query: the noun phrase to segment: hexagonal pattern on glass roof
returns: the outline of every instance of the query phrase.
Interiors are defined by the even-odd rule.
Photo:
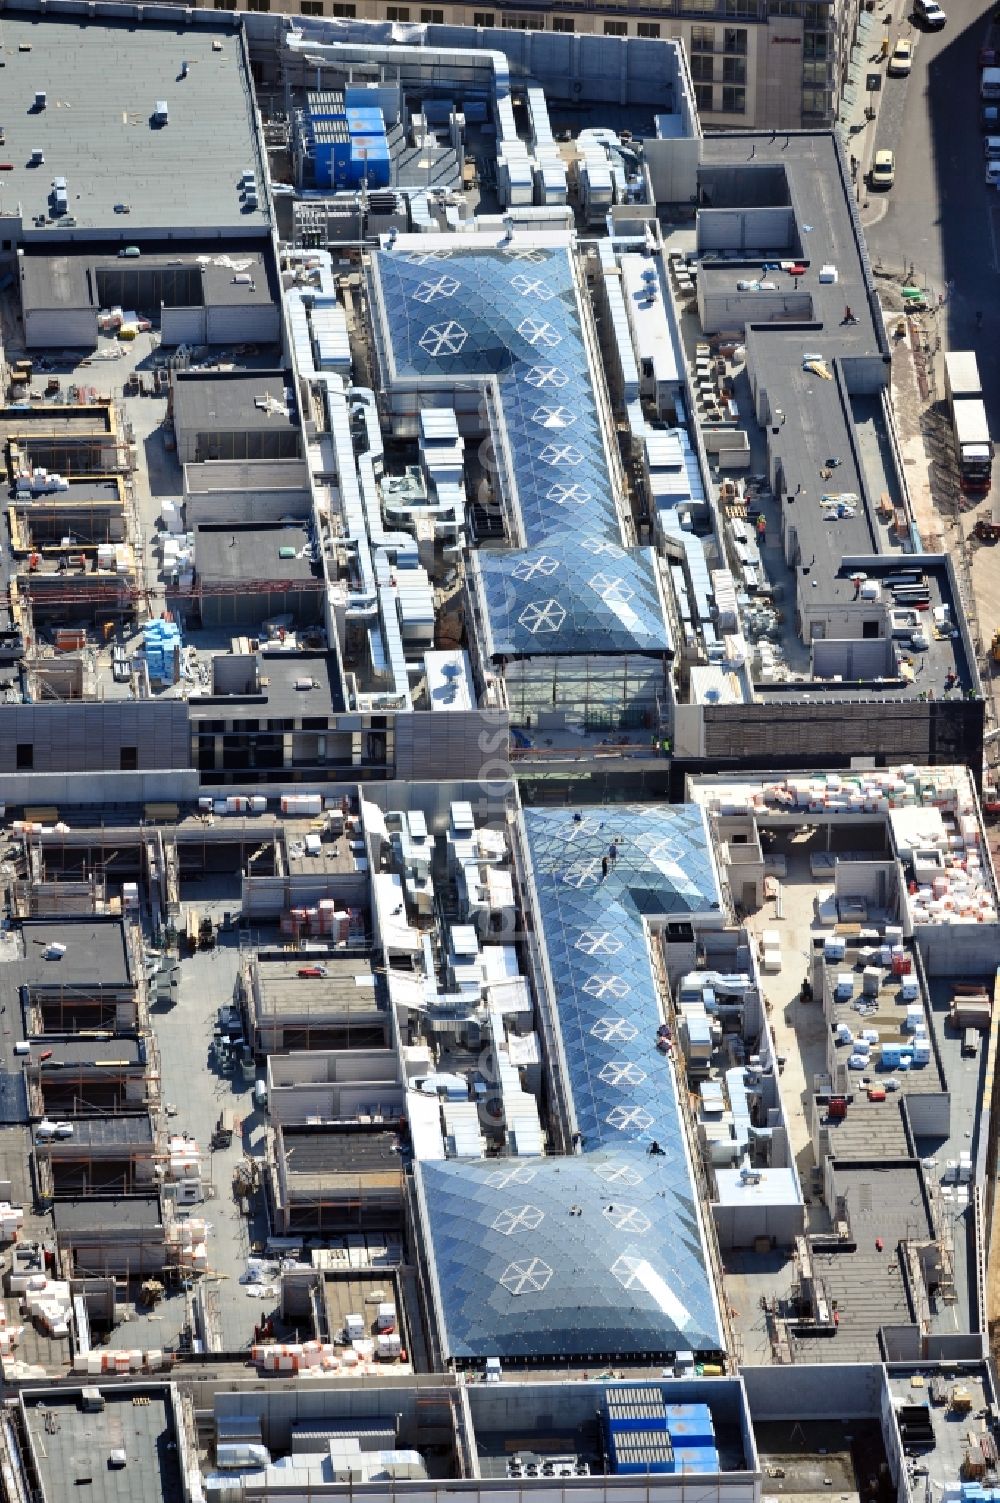
[[[531,853],[542,931],[555,991],[554,1002],[577,1123],[585,1150],[635,1140],[647,1146],[654,1138],[679,1177],[688,1178],[687,1162],[673,1073],[655,1044],[662,1019],[643,919],[709,913],[719,908],[719,895],[709,838],[701,809],[693,805],[524,810],[523,817]],[[602,858],[609,858],[608,876],[602,876]]]
[[[709,1355],[720,1348],[719,1320],[689,1185],[670,1161],[627,1144],[617,1150],[524,1161],[533,1171],[529,1204],[520,1183],[506,1181],[488,1161],[452,1160],[416,1163],[415,1171],[423,1221],[429,1232],[429,1260],[446,1356],[460,1361],[495,1356],[509,1360],[555,1357],[614,1360],[645,1356],[660,1360],[682,1348]]]
[[[437,248],[432,260],[405,239],[396,247],[379,250],[371,260],[378,294],[372,305],[383,310],[381,337],[397,376],[423,378],[446,386],[449,378],[496,377],[525,539],[531,546],[565,532],[567,525],[621,543],[621,525],[613,497],[587,347],[584,341],[570,251],[563,245],[508,250],[492,246]]]
[[[573,534],[532,549],[508,552],[482,551],[477,561],[485,598],[491,656],[639,653],[663,653],[672,647],[657,582],[655,557],[650,549],[626,550],[608,540]],[[587,544],[600,543],[599,552]]]

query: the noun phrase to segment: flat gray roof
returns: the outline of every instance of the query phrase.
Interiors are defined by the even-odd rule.
[[[855,597],[850,559],[859,559],[868,576],[922,567],[933,605],[952,604],[956,620],[960,614],[945,570],[892,549],[885,524],[878,519],[878,483],[859,435],[857,411],[889,382],[890,352],[849,178],[833,132],[732,132],[704,138],[699,185],[707,211],[758,209],[761,244],[731,252],[702,251],[697,274],[707,293],[737,296],[737,282],[764,277],[790,296],[796,285],[780,261],[804,265],[796,290],[812,299],[812,316],[799,321],[751,322],[752,295],[742,294],[732,327],[745,325],[748,363],[769,408],[765,430],[772,482],[781,474],[780,502],[785,536],[794,528],[797,544],[796,577],[801,576],[803,598],[820,608],[850,605]],[[947,673],[958,674],[957,694],[972,685],[973,673],[960,639],[932,640],[911,683],[879,685],[879,695],[945,698]],[[822,498],[855,497],[846,514],[834,517]],[[785,208],[793,215],[792,245],[782,242]],[[758,685],[760,696],[786,701],[789,693]],[[804,366],[809,357],[820,357],[830,378]],[[819,281],[822,267],[834,266],[836,281]],[[838,695],[851,696],[850,683],[839,683]],[[884,568],[866,563],[876,555],[882,556]],[[890,500],[896,485],[886,474]],[[886,589],[889,608],[897,603]]]
[[[92,1197],[60,1201],[53,1207],[57,1236],[75,1233],[92,1233],[103,1228],[155,1229],[162,1224],[159,1197],[154,1195],[103,1199]]]
[[[344,690],[337,671],[336,659],[333,653],[284,653],[261,654],[261,671],[268,681],[266,688],[268,713],[285,717],[313,717],[343,712],[345,705]],[[295,687],[301,677],[312,677],[314,688],[307,690]]]
[[[174,378],[174,419],[179,433],[286,429],[299,427],[291,375],[282,371],[229,372],[207,374],[189,372],[177,373]]]
[[[822,1362],[879,1361],[878,1331],[881,1326],[909,1325],[913,1318],[900,1268],[898,1248],[900,1241],[931,1241],[933,1232],[917,1162],[901,1163],[835,1163],[834,1170],[835,1193],[845,1199],[853,1240],[844,1251],[813,1251],[814,1274],[822,1281],[829,1300],[835,1301],[840,1321],[835,1341],[821,1335],[796,1339],[796,1360]]]
[[[47,17],[20,18],[5,13],[3,23],[6,156],[15,166],[5,177],[6,204],[19,201],[26,238],[94,232],[130,243],[145,231],[182,230],[189,235],[221,231],[261,234],[269,225],[250,83],[240,32],[228,26],[208,26],[182,31],[133,18],[121,25]],[[69,212],[76,225],[54,219],[53,178],[65,177]],[[243,172],[253,171],[258,185],[258,207],[247,213],[238,188]],[[156,127],[151,121],[159,101],[167,102],[168,124]],[[45,152],[42,165],[28,165],[37,148]],[[45,91],[45,108],[35,108],[36,93]]]
[[[29,506],[58,507],[61,503],[118,502],[122,500],[120,482],[115,478],[94,476],[69,479],[65,490],[32,497]]]
[[[195,536],[195,559],[199,574],[203,580],[245,581],[249,591],[255,582],[280,581],[291,585],[315,583],[318,588],[322,578],[322,567],[303,551],[310,546],[310,532],[305,526],[276,524],[209,524],[198,527]],[[281,549],[294,549],[293,557],[281,557]]]
[[[109,987],[124,987],[132,983],[123,922],[119,919],[82,918],[76,919],[62,917],[58,919],[25,921],[20,925],[25,959],[23,979],[30,985],[42,987],[101,985]],[[48,960],[43,958],[47,947],[54,942],[67,946],[61,957]]]
[[[153,1137],[151,1120],[148,1115],[112,1116],[75,1119],[72,1140],[52,1140],[56,1147],[63,1146],[68,1149],[111,1147],[125,1148],[152,1145]],[[40,1148],[52,1146],[48,1144],[39,1144]]]
[[[385,1011],[373,973],[372,962],[368,956],[324,955],[320,957],[300,956],[292,960],[271,960],[258,958],[255,967],[259,1000],[257,1004],[258,1022],[262,1026],[306,1020],[316,1026],[343,1021],[384,1020]],[[322,965],[327,973],[324,977],[302,978],[297,972],[313,963]],[[358,977],[372,977],[373,985],[358,985]]]
[[[169,273],[196,273],[200,296],[196,306],[261,306],[275,301],[264,252],[236,247],[225,250],[165,254],[144,252],[139,258],[72,253],[48,254],[40,246],[34,254],[27,254],[20,259],[22,300],[26,309],[63,308],[98,308],[128,299],[127,308],[140,312],[154,311],[146,293],[133,300],[127,291],[101,298],[106,289],[98,277],[104,273],[109,280],[121,276],[126,287],[142,273],[163,272],[166,306],[187,306],[184,294],[171,296]],[[237,281],[237,277],[249,277],[251,281]]]
[[[888,1388],[895,1406],[916,1405],[922,1407],[933,1432],[933,1445],[920,1447],[919,1465],[927,1469],[925,1487],[927,1496],[942,1493],[964,1475],[969,1449],[970,1429],[996,1441],[1000,1433],[996,1419],[994,1388],[988,1367],[984,1364],[961,1363],[947,1366],[943,1374],[934,1364],[918,1365],[913,1370],[888,1372],[886,1378]],[[968,1390],[972,1399],[971,1412],[976,1421],[963,1423],[949,1405],[935,1403],[929,1392],[931,1381],[944,1379],[945,1390],[949,1392],[960,1386]],[[915,1387],[911,1379],[917,1372],[923,1377],[923,1383]]]
[[[295,1175],[335,1174],[339,1173],[360,1174],[385,1170],[400,1172],[399,1141],[395,1133],[342,1131],[322,1132],[295,1132],[282,1129],[281,1140],[287,1174]]]
[[[83,1412],[77,1392],[48,1390],[23,1393],[23,1412],[33,1455],[46,1503],[78,1503],[82,1495],[92,1503],[181,1503],[184,1493],[168,1389],[165,1385],[135,1387],[130,1384],[118,1392],[112,1387],[103,1390],[105,1407],[102,1413]],[[127,1458],[125,1467],[109,1467],[108,1456],[113,1449],[124,1449]]]
[[[829,1136],[832,1156],[839,1162],[876,1159],[887,1162],[909,1159],[912,1153],[903,1122],[900,1096],[889,1095],[884,1102],[873,1102],[866,1099],[862,1089],[853,1093],[853,1100],[845,1117],[824,1122],[824,1128]]]
[[[308,470],[304,460],[214,460],[190,463],[184,466],[185,491],[191,495],[211,494],[215,490],[247,491],[255,494],[272,490],[305,490],[308,484]]]
[[[814,572],[820,578],[824,601],[851,601],[854,592],[849,580],[834,583],[843,554],[877,552],[878,526],[863,503],[852,516],[824,522],[821,494],[851,492],[864,498],[865,489],[851,438],[852,421],[842,382],[802,369],[806,355],[820,355],[831,370],[835,361],[862,356],[889,367],[884,334],[874,323],[869,269],[860,243],[849,188],[842,184],[835,138],[829,131],[708,136],[703,143],[701,185],[709,209],[726,208],[733,167],[740,166],[737,207],[753,204],[758,180],[761,206],[772,203],[777,184],[775,169],[782,172],[799,244],[794,250],[774,244],[749,248],[732,262],[706,255],[697,273],[711,292],[736,292],[737,281],[751,279],[771,263],[800,256],[807,267],[797,290],[812,297],[813,316],[810,324],[759,323],[749,328],[748,355],[766,392],[776,433],[769,436],[769,450],[781,458],[786,494],[795,493],[795,501],[787,505],[787,525],[795,525],[803,564],[815,555]],[[765,272],[783,290],[792,291],[792,281],[786,272]],[[820,268],[829,263],[836,267],[837,282],[819,282]],[[857,322],[844,324],[845,307],[849,306]],[[713,168],[723,173],[715,190]]]
[[[234,720],[264,716],[291,720],[327,716],[345,710],[344,688],[338,673],[335,653],[321,651],[284,652],[280,650],[260,653],[260,686],[257,694],[211,695],[192,695],[189,702],[191,720],[196,729],[199,721],[223,717]],[[312,681],[312,688],[298,688],[298,683],[308,678]]]
[[[141,1062],[140,1042],[134,1038],[117,1036],[103,1039],[77,1038],[63,1039],[46,1035],[35,1040],[37,1048],[51,1055],[51,1060],[41,1061],[38,1052],[33,1053],[33,1060],[46,1078],[58,1066],[90,1066],[106,1068],[111,1061],[126,1068],[138,1067]],[[58,1084],[58,1073],[53,1073],[53,1083]]]
[[[932,696],[936,699],[961,698],[973,682],[970,662],[961,635],[937,636],[931,628],[934,608],[948,605],[953,623],[964,619],[964,608],[953,586],[945,559],[923,554],[858,555],[864,574],[882,584],[884,601],[890,609],[903,608],[908,604],[903,591],[897,595],[894,580],[903,575],[920,574],[928,597],[928,608],[918,613],[927,630],[928,647],[920,653],[910,651],[906,639],[900,643],[903,655],[916,658],[917,668],[912,678],[897,682],[880,680],[877,691],[880,698],[909,699]],[[836,570],[831,588],[842,600],[844,587],[853,595],[850,576],[856,566],[849,556],[829,561]],[[758,699],[778,703],[792,699],[803,686],[792,683],[785,689],[771,685],[754,685]],[[837,699],[864,699],[873,692],[867,685],[860,686],[829,680],[827,686]],[[957,681],[949,688],[946,681],[949,673],[957,674]]]

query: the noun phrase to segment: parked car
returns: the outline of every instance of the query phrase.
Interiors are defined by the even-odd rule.
[[[988,135],[983,138],[984,156],[987,160],[1000,157],[1000,135]]]
[[[886,149],[875,152],[871,173],[871,187],[876,188],[891,188],[894,182],[895,168],[894,152]]]
[[[918,19],[929,29],[940,29],[944,27],[947,21],[947,14],[935,0],[915,0],[915,12]]]
[[[1000,187],[1000,158],[991,158],[986,161],[985,180],[988,186]]]
[[[912,41],[906,38],[899,38],[889,59],[888,70],[890,76],[907,76],[912,68],[914,45]]]

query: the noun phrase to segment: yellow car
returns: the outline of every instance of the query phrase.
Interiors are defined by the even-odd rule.
[[[889,60],[888,69],[889,76],[903,76],[908,75],[912,67],[914,46],[912,41],[902,37],[897,42]]]
[[[895,170],[894,153],[890,150],[880,150],[875,153],[871,173],[871,187],[876,188],[889,188],[893,187]]]

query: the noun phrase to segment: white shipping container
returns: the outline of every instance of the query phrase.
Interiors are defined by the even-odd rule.
[[[315,816],[322,813],[322,796],[318,794],[282,794],[280,800],[280,809],[283,814],[306,816]]]

